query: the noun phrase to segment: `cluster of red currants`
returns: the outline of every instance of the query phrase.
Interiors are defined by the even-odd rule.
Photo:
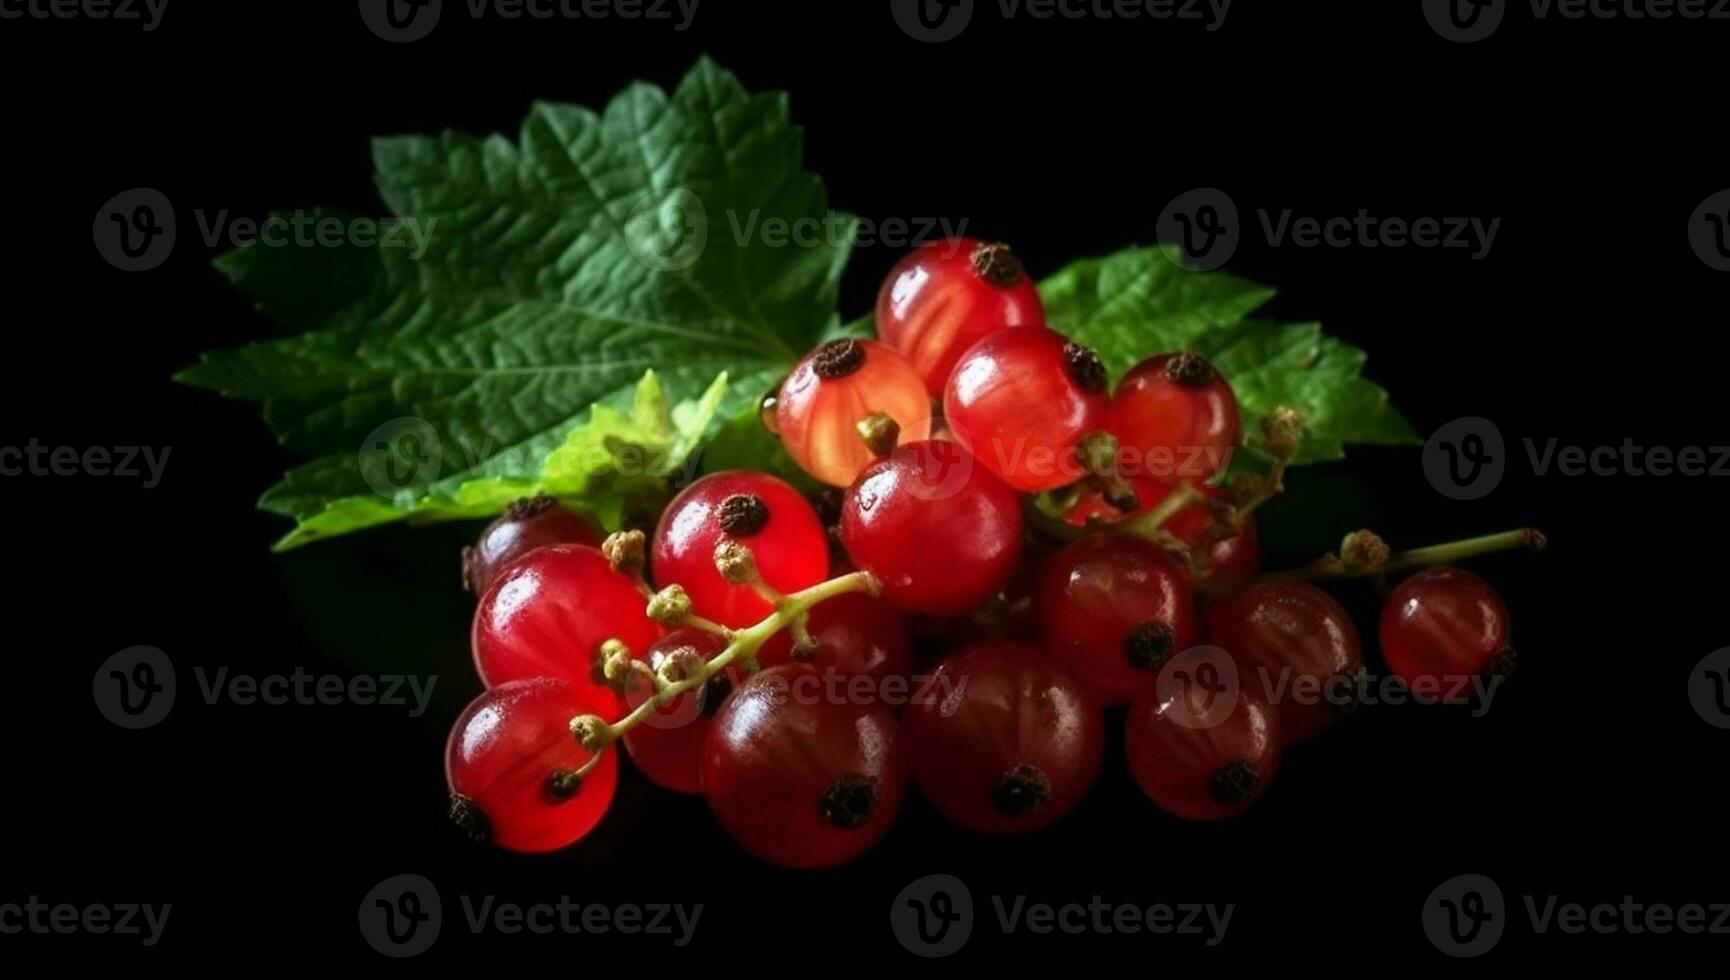
[[[462,715],[448,745],[447,770],[457,822],[508,849],[539,852],[571,845],[601,820],[615,791],[618,741],[644,776],[675,792],[703,794],[721,825],[748,850],[783,867],[824,868],[855,858],[887,832],[910,781],[950,820],[985,833],[1013,833],[1050,825],[1082,800],[1103,764],[1106,709],[1127,704],[1126,751],[1135,780],[1156,805],[1184,819],[1215,820],[1243,810],[1266,789],[1285,746],[1326,730],[1351,698],[1293,698],[1290,692],[1353,685],[1365,669],[1359,634],[1340,603],[1302,577],[1262,577],[1253,509],[1279,482],[1235,486],[1224,471],[1245,436],[1230,382],[1203,358],[1182,351],[1143,361],[1110,390],[1100,358],[1047,327],[1039,296],[1007,246],[962,240],[926,245],[898,265],[881,292],[875,340],[841,338],[813,350],[765,403],[765,421],[804,471],[841,492],[827,522],[801,492],[769,474],[725,471],[700,478],[669,503],[654,531],[611,534],[547,497],[519,503],[486,530],[465,558],[465,578],[481,597],[472,636],[477,667],[489,690]],[[1505,669],[1511,661],[1507,612],[1491,587],[1466,572],[1434,567],[1400,583],[1388,600],[1379,638],[1390,669],[1409,684]],[[960,620],[975,639],[921,669],[910,634]],[[1259,437],[1277,460],[1290,461],[1292,417],[1264,422]],[[1207,656],[1223,656],[1234,680],[1225,696]],[[1389,567],[1385,550],[1350,560]]]

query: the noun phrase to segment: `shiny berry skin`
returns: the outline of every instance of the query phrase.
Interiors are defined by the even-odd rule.
[[[635,766],[654,783],[674,792],[690,794],[700,793],[700,756],[714,716],[740,679],[738,672],[730,668],[702,686],[655,710],[623,736],[623,742]],[[640,658],[658,672],[678,650],[690,649],[705,662],[726,648],[726,642],[720,635],[700,629],[677,629],[653,645]],[[651,698],[655,690],[647,677],[634,676],[626,687],[627,707],[634,709]]]
[[[1387,666],[1417,692],[1435,696],[1446,695],[1462,683],[1484,676],[1501,676],[1513,668],[1516,654],[1510,645],[1510,614],[1494,588],[1477,576],[1457,568],[1437,568],[1418,573],[1399,584],[1388,597],[1380,621],[1380,643]]]
[[[599,649],[606,640],[616,637],[634,651],[644,651],[661,636],[662,629],[645,615],[646,602],[632,579],[614,570],[600,550],[580,545],[557,545],[536,549],[506,568],[495,580],[478,604],[472,630],[473,651],[481,679],[490,687],[525,678],[566,677],[596,689],[596,697],[616,707],[618,700],[600,677]]]
[[[912,643],[900,613],[884,600],[861,593],[847,593],[824,601],[811,610],[808,626],[816,647],[805,662],[849,676],[863,675],[879,682],[890,676],[910,678],[915,667]],[[773,666],[791,661],[791,645],[783,644],[772,649],[768,646],[759,652],[759,664]]]
[[[887,832],[901,806],[908,777],[905,741],[895,717],[881,703],[850,703],[848,698],[824,693],[833,686],[821,668],[801,663],[770,668],[753,676],[729,698],[714,722],[701,759],[704,794],[721,826],[748,851],[773,864],[794,869],[822,869],[845,863],[867,850]]]
[[[1245,688],[1233,696],[1216,694],[1199,685],[1159,683],[1143,690],[1132,703],[1126,725],[1127,756],[1133,776],[1145,795],[1163,810],[1182,819],[1208,822],[1232,816],[1248,808],[1262,795],[1276,773],[1282,750],[1277,716],[1256,691]]]
[[[528,853],[558,850],[581,839],[603,818],[614,796],[618,770],[617,759],[610,751],[580,783],[571,777],[593,756],[572,737],[568,723],[577,716],[609,713],[613,706],[600,702],[586,686],[560,677],[513,681],[491,689],[467,707],[456,723],[446,747],[446,775],[452,797],[452,816],[464,829],[505,849]]]
[[[1075,542],[1049,558],[1040,570],[1036,585],[1036,601],[1044,645],[1057,662],[1084,682],[1107,704],[1123,704],[1154,680],[1169,657],[1194,645],[1197,637],[1197,618],[1187,571],[1176,559],[1151,542],[1128,536],[1094,536]]]
[[[870,340],[841,339],[823,344],[801,361],[782,385],[776,399],[776,428],[790,456],[805,471],[824,483],[845,488],[879,455],[860,430],[860,423],[877,414],[887,415],[896,423],[900,440],[912,442],[928,437],[933,406],[918,372],[892,347]]]
[[[1228,382],[1207,360],[1186,352],[1156,356],[1137,365],[1120,381],[1111,404],[1109,429],[1119,440],[1123,472],[1132,475],[1145,475],[1162,482],[1206,481],[1225,466],[1241,439],[1239,404]]]
[[[607,536],[600,525],[588,516],[566,508],[550,495],[543,494],[513,502],[501,515],[481,532],[476,544],[463,551],[463,580],[465,588],[477,594],[484,593],[501,569],[535,548],[556,544],[580,544],[598,548]]]
[[[1261,554],[1258,530],[1253,515],[1243,517],[1239,533],[1209,541],[1206,550],[1206,570],[1200,582],[1214,588],[1238,584],[1254,577],[1260,569]],[[1089,523],[1113,524],[1151,509],[1164,501],[1177,488],[1176,484],[1157,483],[1143,476],[1128,480],[1137,495],[1138,504],[1135,510],[1125,513],[1110,503],[1100,489],[1086,489],[1064,512],[1064,521],[1083,527]],[[1181,511],[1163,524],[1163,529],[1193,547],[1201,545],[1208,535],[1213,516],[1206,504],[1196,504]],[[1223,491],[1203,485],[1200,489],[1206,496],[1219,496]]]
[[[959,615],[977,608],[997,594],[1012,575],[1022,550],[1023,519],[1017,495],[955,443],[934,440],[902,446],[867,469],[844,496],[840,523],[843,545],[856,567],[874,573],[883,583],[885,599],[903,612],[945,616]]]
[[[695,613],[730,627],[740,628],[755,624],[774,612],[772,606],[747,585],[730,585],[715,568],[715,548],[725,540],[737,540],[751,548],[763,581],[783,592],[795,592],[825,581],[829,564],[826,534],[813,508],[793,487],[770,475],[730,470],[702,477],[682,492],[666,507],[654,535],[651,548],[651,570],[654,581],[662,587],[678,583],[689,594]]]
[[[966,350],[950,377],[944,392],[945,421],[954,436],[986,466],[1018,491],[1037,492],[1071,484],[1086,474],[1076,450],[1083,436],[1105,428],[1110,406],[1104,367],[1094,352],[1048,329],[999,331]]]
[[[1239,679],[1256,687],[1277,709],[1282,734],[1289,744],[1303,741],[1331,727],[1341,715],[1354,709],[1357,682],[1364,669],[1360,635],[1346,610],[1331,596],[1310,583],[1294,580],[1273,580],[1253,585],[1239,594],[1210,604],[1206,612],[1210,644],[1226,650],[1249,676]]]
[[[968,348],[989,335],[1006,328],[1046,326],[1043,307],[1035,287],[1008,245],[961,238],[926,244],[903,258],[884,283],[876,305],[876,329],[880,339],[900,351],[919,372],[931,397],[940,397],[957,361]]]
[[[969,829],[989,833],[1018,833],[1045,827],[1069,812],[1088,793],[1103,759],[1104,725],[1101,709],[1092,694],[1035,647],[1010,643],[985,643],[966,648],[942,660],[904,717],[914,778],[929,801],[949,819]]]

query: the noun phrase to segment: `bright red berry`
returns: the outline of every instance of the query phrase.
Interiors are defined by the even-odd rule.
[[[463,549],[463,580],[465,588],[478,595],[485,592],[501,569],[535,548],[556,544],[581,544],[599,548],[606,536],[604,530],[590,517],[562,506],[556,498],[543,494],[514,502],[495,520],[482,531],[475,546]]]
[[[997,331],[966,351],[948,380],[944,396],[945,420],[957,439],[986,466],[1017,490],[1036,492],[1070,484],[1087,475],[1077,451],[1083,436],[1105,428],[1110,406],[1104,365],[1095,353],[1051,330]]]
[[[473,650],[480,677],[490,687],[525,678],[566,677],[594,689],[594,697],[615,707],[619,702],[602,678],[599,654],[604,641],[616,638],[635,651],[643,651],[662,635],[660,627],[646,616],[646,602],[632,579],[615,570],[601,551],[582,545],[553,545],[530,552],[499,574],[478,605],[472,631]]]
[[[990,334],[1008,328],[1045,326],[1044,311],[1036,289],[1009,246],[963,238],[931,243],[912,252],[895,267],[881,289],[876,306],[876,327],[879,338],[903,353],[921,375],[930,395],[940,397],[957,361],[967,349]]]
[[[861,593],[848,593],[827,600],[814,607],[809,615],[808,627],[816,646],[805,662],[849,676],[867,676],[878,682],[892,676],[910,678],[914,667],[913,647],[901,615],[886,601]],[[782,644],[772,649],[766,645],[759,653],[759,663],[768,667],[791,661],[791,646]]]
[[[1122,469],[1132,475],[1144,474],[1163,482],[1207,480],[1225,466],[1240,440],[1241,427],[1238,402],[1227,380],[1204,358],[1185,352],[1156,356],[1137,365],[1120,382],[1112,401],[1109,427],[1120,443]]]
[[[1176,681],[1149,686],[1132,702],[1126,727],[1126,747],[1131,770],[1142,791],[1164,811],[1186,820],[1207,821],[1222,819],[1247,809],[1266,790],[1278,767],[1282,748],[1275,713],[1252,689],[1223,693],[1204,684]]]
[[[1246,679],[1278,709],[1281,731],[1289,744],[1307,739],[1332,726],[1342,713],[1352,710],[1364,666],[1359,633],[1345,609],[1330,595],[1305,581],[1275,580],[1254,585],[1234,596],[1214,602],[1206,609],[1210,644],[1225,649],[1251,677]]]
[[[1101,710],[1091,693],[1036,648],[1007,642],[970,646],[944,659],[904,717],[914,776],[926,797],[948,818],[972,830],[991,833],[1016,833],[1045,827],[1070,811],[1085,795],[1098,772],[1103,757],[1104,725]]]
[[[1456,568],[1435,568],[1415,575],[1401,583],[1387,599],[1380,621],[1380,645],[1389,668],[1416,691],[1421,683],[1433,697],[1481,676],[1501,676],[1513,668],[1517,655],[1510,645],[1510,621],[1507,609],[1494,588],[1477,576]]]
[[[467,832],[513,851],[534,853],[561,849],[581,839],[603,818],[615,794],[618,764],[609,752],[579,781],[575,775],[593,756],[577,742],[568,726],[574,717],[610,712],[613,705],[596,700],[593,689],[566,679],[543,678],[515,681],[495,687],[470,704],[458,720],[447,745],[446,774],[452,797],[452,816]]]
[[[1095,536],[1073,543],[1048,559],[1038,574],[1036,601],[1046,649],[1108,704],[1124,703],[1152,681],[1169,658],[1193,645],[1198,631],[1193,599],[1185,567],[1154,543],[1128,536]]]
[[[714,716],[741,677],[730,667],[703,685],[654,710],[622,737],[633,762],[649,779],[672,792],[699,794],[701,753]],[[725,649],[726,639],[709,631],[687,628],[672,632],[649,648],[642,658],[653,671],[661,672],[670,661],[679,661],[683,670],[693,670]],[[654,687],[647,677],[635,676],[626,685],[627,705],[634,710],[654,695]]]
[[[802,361],[780,387],[776,402],[776,430],[796,464],[820,481],[839,487],[849,486],[861,471],[894,442],[887,434],[862,429],[875,415],[886,415],[896,424],[899,439],[912,442],[929,436],[932,402],[917,371],[894,348],[874,341],[845,339],[824,343]]]
[[[773,606],[747,585],[730,585],[715,567],[715,548],[725,541],[739,541],[752,549],[762,580],[781,592],[796,592],[824,581],[829,567],[827,536],[813,508],[793,487],[774,477],[759,473],[732,471],[707,475],[686,488],[668,505],[655,532],[650,554],[653,580],[662,587],[678,583],[686,591],[697,614],[730,627],[746,627],[772,614]]]
[[[902,804],[908,775],[905,742],[893,714],[880,703],[852,703],[844,695],[846,685],[827,682],[830,673],[809,664],[789,664],[756,673],[730,697],[715,720],[701,760],[704,793],[718,821],[745,849],[773,864],[796,869],[819,869],[840,865],[864,852],[886,833]]]
[[[1017,495],[958,445],[941,439],[904,445],[866,469],[844,497],[840,525],[845,550],[858,567],[873,573],[883,582],[885,598],[904,612],[946,616],[969,612],[994,597],[1013,573],[1022,549],[1023,519]]]

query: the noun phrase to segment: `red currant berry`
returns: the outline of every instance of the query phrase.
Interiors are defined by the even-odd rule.
[[[615,794],[618,764],[609,752],[579,781],[575,775],[593,756],[573,737],[569,725],[576,716],[609,714],[613,706],[595,698],[593,689],[560,677],[516,681],[495,687],[470,704],[458,720],[447,745],[446,774],[452,797],[452,818],[467,831],[509,850],[533,853],[563,849],[586,835],[604,816]]]
[[[811,610],[808,627],[816,648],[803,660],[847,677],[866,676],[878,682],[892,676],[910,678],[914,667],[912,644],[901,615],[885,601],[862,593],[848,593],[826,600]],[[783,644],[773,650],[767,646],[759,652],[759,663],[768,667],[791,661],[791,646]]]
[[[1276,715],[1255,691],[1245,689],[1227,697],[1198,684],[1159,683],[1143,690],[1131,704],[1126,730],[1127,756],[1134,778],[1144,793],[1160,808],[1179,818],[1197,821],[1219,820],[1247,809],[1265,790],[1277,770],[1281,752]]]
[[[918,373],[894,348],[869,340],[842,339],[823,344],[801,361],[781,387],[776,402],[776,429],[794,462],[817,479],[837,487],[847,487],[867,465],[893,445],[895,437],[912,442],[928,437],[932,404]],[[897,428],[886,432],[868,428],[876,415],[886,415]]]
[[[679,583],[688,594],[697,614],[736,629],[754,624],[773,613],[773,606],[748,585],[730,585],[715,567],[715,548],[725,541],[737,541],[751,547],[762,581],[783,592],[799,591],[824,581],[828,568],[827,536],[813,508],[793,487],[774,477],[759,473],[732,471],[704,476],[680,493],[667,507],[655,532],[651,550],[651,568],[654,579],[661,587]]]
[[[676,793],[699,794],[701,753],[714,716],[740,679],[731,667],[701,686],[656,709],[622,737],[633,763],[653,782]],[[717,634],[700,629],[682,629],[672,632],[649,648],[643,659],[657,673],[667,670],[670,661],[679,664],[674,671],[695,669],[725,649],[727,640]],[[626,688],[626,701],[633,710],[654,696],[654,687],[647,677],[633,676]]]
[[[702,778],[705,795],[720,824],[747,850],[773,864],[796,869],[819,869],[843,864],[864,852],[886,833],[900,808],[908,776],[905,743],[893,714],[883,705],[849,703],[826,679],[826,672],[812,665],[790,664],[764,670],[739,687],[716,717],[703,753]]]
[[[1471,573],[1455,568],[1438,568],[1419,573],[1401,583],[1388,598],[1380,620],[1380,645],[1389,668],[1415,690],[1435,696],[1457,686],[1460,682],[1484,676],[1501,676],[1512,670],[1517,656],[1510,644],[1510,621],[1508,611],[1494,588]]]
[[[876,328],[879,338],[904,354],[921,375],[930,395],[940,397],[957,361],[971,345],[1004,328],[1045,326],[1044,311],[1036,289],[1009,246],[962,238],[928,244],[907,255],[891,273],[879,293],[876,310]]]
[[[494,521],[482,531],[476,544],[463,551],[463,587],[476,594],[484,593],[500,570],[530,551],[543,546],[557,544],[577,544],[599,547],[607,535],[592,518],[564,507],[553,496],[542,494],[514,502]]]
[[[1090,693],[1036,648],[1004,642],[970,646],[944,659],[905,718],[913,775],[927,798],[948,818],[970,829],[990,833],[1016,833],[1045,827],[1065,815],[1083,798],[1100,769],[1104,742],[1102,710]]]
[[[477,608],[472,634],[473,651],[480,677],[490,687],[525,678],[567,677],[595,689],[594,697],[616,707],[618,699],[604,682],[598,655],[605,640],[616,638],[635,651],[645,650],[662,635],[660,627],[646,616],[645,601],[633,580],[614,570],[601,551],[582,545],[557,545],[536,549],[499,573]]]
[[[1035,493],[1072,483],[1086,475],[1077,451],[1082,437],[1105,426],[1110,406],[1104,366],[1094,352],[1050,330],[1002,330],[977,343],[962,356],[949,380],[944,395],[945,420],[957,439],[974,453],[980,462],[1018,490]]]
[[[1022,549],[1023,521],[1018,496],[956,444],[934,440],[902,446],[864,471],[842,500],[841,535],[847,552],[857,566],[876,575],[883,582],[885,598],[904,612],[943,616],[960,615],[981,606],[999,592],[1014,571]]]
[[[1073,543],[1051,557],[1040,570],[1035,596],[1047,649],[1109,705],[1126,702],[1154,679],[1169,658],[1193,645],[1198,630],[1192,594],[1185,567],[1154,543],[1127,536],[1095,536]]]
[[[1333,597],[1310,583],[1294,580],[1275,580],[1253,585],[1238,595],[1212,603],[1206,613],[1210,643],[1227,651],[1253,677],[1252,683],[1278,710],[1281,732],[1289,743],[1303,741],[1331,727],[1341,714],[1354,708],[1358,680],[1364,669],[1359,633],[1345,609]]]
[[[1199,482],[1207,480],[1224,467],[1241,438],[1238,402],[1228,382],[1212,365],[1199,356],[1186,352],[1156,356],[1139,364],[1122,379],[1113,398],[1110,413],[1110,431],[1118,438],[1126,474],[1146,475],[1165,483],[1183,479]]]

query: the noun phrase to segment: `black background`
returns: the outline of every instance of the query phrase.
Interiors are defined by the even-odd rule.
[[[377,531],[275,556],[267,548],[285,526],[251,504],[289,463],[251,407],[169,382],[200,350],[238,345],[273,330],[212,271],[190,215],[332,205],[375,214],[367,138],[444,129],[513,133],[532,99],[599,105],[636,78],[670,87],[706,51],[755,90],[785,89],[834,206],[871,218],[942,216],[1015,244],[1035,274],[1150,239],[1164,203],[1192,186],[1224,187],[1244,210],[1504,219],[1486,260],[1457,251],[1273,248],[1251,235],[1231,269],[1280,288],[1273,313],[1312,320],[1371,353],[1370,372],[1423,433],[1461,415],[1490,417],[1510,440],[1707,446],[1723,440],[1719,346],[1725,279],[1693,255],[1684,228],[1698,203],[1730,183],[1722,158],[1721,55],[1730,23],[1533,22],[1523,4],[1488,42],[1450,45],[1428,30],[1415,0],[1350,6],[1238,1],[1220,32],[1168,22],[1002,22],[989,3],[959,41],[921,46],[898,31],[883,2],[778,4],[705,0],[689,32],[654,23],[446,20],[429,40],[395,47],[367,33],[350,2],[172,3],[159,31],[81,21],[0,21],[0,80],[6,93],[6,384],[0,391],[0,444],[173,446],[162,485],[96,478],[6,478],[0,485],[11,518],[8,713],[0,901],[174,903],[155,959],[245,965],[381,963],[355,927],[360,896],[389,874],[426,874],[445,894],[447,927],[433,953],[417,961],[616,971],[675,956],[679,968],[809,970],[912,960],[888,932],[889,900],[911,879],[941,870],[966,879],[983,914],[959,962],[1087,969],[1086,951],[1144,970],[1262,961],[1371,970],[1446,960],[1424,940],[1418,910],[1434,886],[1465,871],[1491,875],[1509,897],[1723,901],[1722,734],[1693,716],[1684,693],[1690,667],[1726,641],[1715,560],[1724,534],[1716,479],[1535,477],[1522,461],[1485,501],[1455,504],[1429,488],[1416,449],[1354,451],[1350,462],[1301,472],[1267,519],[1273,564],[1303,561],[1364,524],[1406,545],[1533,523],[1551,533],[1551,553],[1482,561],[1513,609],[1522,670],[1486,719],[1439,708],[1383,708],[1290,753],[1275,789],[1250,815],[1220,826],[1181,825],[1140,798],[1115,754],[1088,802],[1056,828],[1028,839],[984,840],[948,826],[915,797],[888,839],[855,865],[819,875],[778,872],[743,855],[693,799],[673,798],[628,773],[606,824],[568,853],[531,859],[472,848],[443,822],[442,741],[477,685],[467,656],[468,599],[457,589],[456,554],[472,527]],[[643,937],[469,937],[460,926],[459,893],[532,901],[704,903],[697,941],[682,951]],[[1217,950],[1187,938],[998,936],[988,908],[993,893],[1054,902],[1237,902],[1231,933]],[[244,672],[433,673],[440,679],[431,709],[203,705],[193,666]],[[167,723],[140,733],[109,726],[89,699],[94,665],[135,643],[163,647],[180,667],[181,700]],[[114,193],[141,185],[163,190],[181,214],[181,241],[168,264],[144,275],[116,272],[91,247],[91,217]],[[1520,917],[1493,959],[1709,954],[1718,937],[1529,937]],[[0,936],[0,957],[131,958],[144,955],[126,938]],[[842,312],[863,313],[897,252],[864,247],[847,272]],[[1340,591],[1369,621],[1374,597],[1361,586]]]

